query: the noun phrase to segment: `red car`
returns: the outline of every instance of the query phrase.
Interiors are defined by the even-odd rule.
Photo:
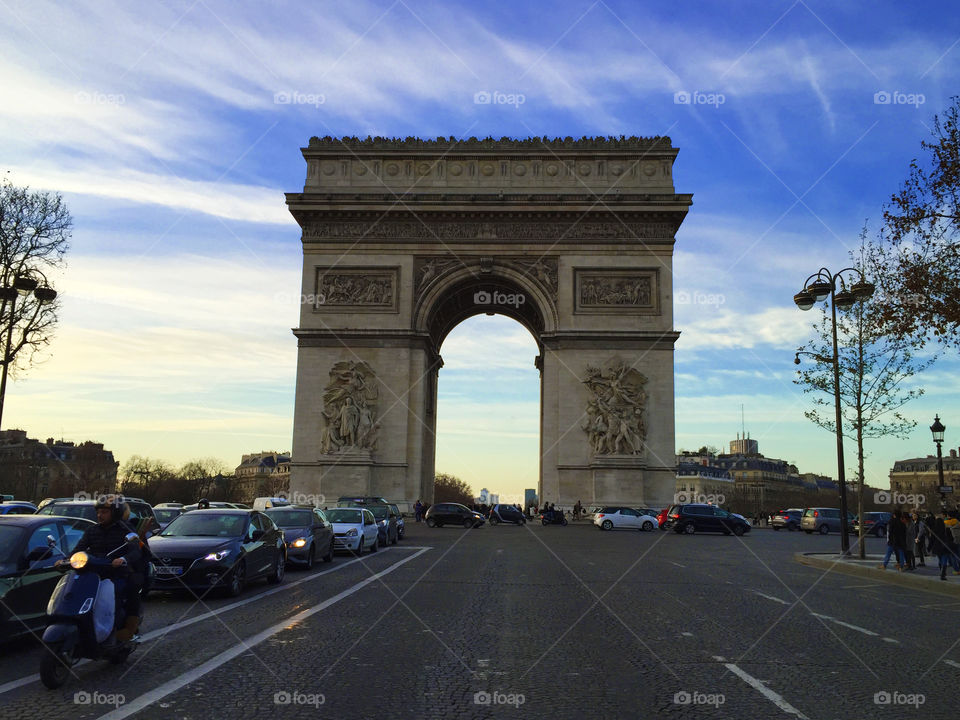
[[[664,524],[666,520],[668,514],[669,506],[660,511],[657,517],[658,525],[661,530],[665,530]]]

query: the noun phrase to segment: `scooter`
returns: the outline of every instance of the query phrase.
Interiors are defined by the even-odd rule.
[[[84,552],[76,552],[60,568],[67,572],[54,589],[48,604],[47,612],[50,622],[42,637],[45,648],[40,667],[41,680],[46,687],[53,689],[60,687],[67,681],[72,668],[81,658],[98,659],[105,658],[116,665],[124,662],[139,642],[138,634],[123,643],[116,638],[116,627],[123,627],[126,618],[124,598],[116,595],[114,583],[108,576],[113,568],[110,556],[125,549],[125,544],[108,553],[106,558],[93,557]],[[128,544],[139,543],[139,536],[130,532],[125,539]]]
[[[556,524],[566,526],[568,522],[563,512],[558,510],[550,510],[552,511],[542,512],[540,516],[541,517],[542,525]]]

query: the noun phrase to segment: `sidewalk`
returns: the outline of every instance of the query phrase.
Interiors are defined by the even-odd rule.
[[[854,553],[853,557],[843,558],[838,553],[796,553],[793,558],[798,562],[805,565],[872,580],[960,598],[960,576],[954,575],[952,569],[947,568],[947,580],[941,580],[936,557],[928,558],[926,567],[918,567],[913,571],[898,571],[895,564],[895,557],[891,558],[888,569],[884,570],[879,568],[883,558],[882,554],[867,554],[865,560],[860,559],[858,553]]]

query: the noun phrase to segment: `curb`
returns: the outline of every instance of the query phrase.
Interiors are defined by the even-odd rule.
[[[799,563],[811,567],[826,569],[848,575],[948,596],[960,598],[960,583],[950,575],[945,583],[938,578],[930,578],[911,575],[889,570],[881,570],[877,568],[857,566],[846,562],[818,557],[822,553],[794,553],[794,560]]]

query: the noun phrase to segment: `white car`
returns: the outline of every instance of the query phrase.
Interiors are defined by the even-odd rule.
[[[376,519],[369,509],[356,507],[334,508],[324,511],[328,520],[333,526],[335,550],[348,550],[360,556],[366,548],[375,553],[379,548],[378,535],[379,531]]]
[[[608,506],[600,509],[594,516],[593,521],[595,526],[604,530],[623,529],[632,529],[644,531],[651,531],[658,528],[657,518],[633,508],[618,506]]]

